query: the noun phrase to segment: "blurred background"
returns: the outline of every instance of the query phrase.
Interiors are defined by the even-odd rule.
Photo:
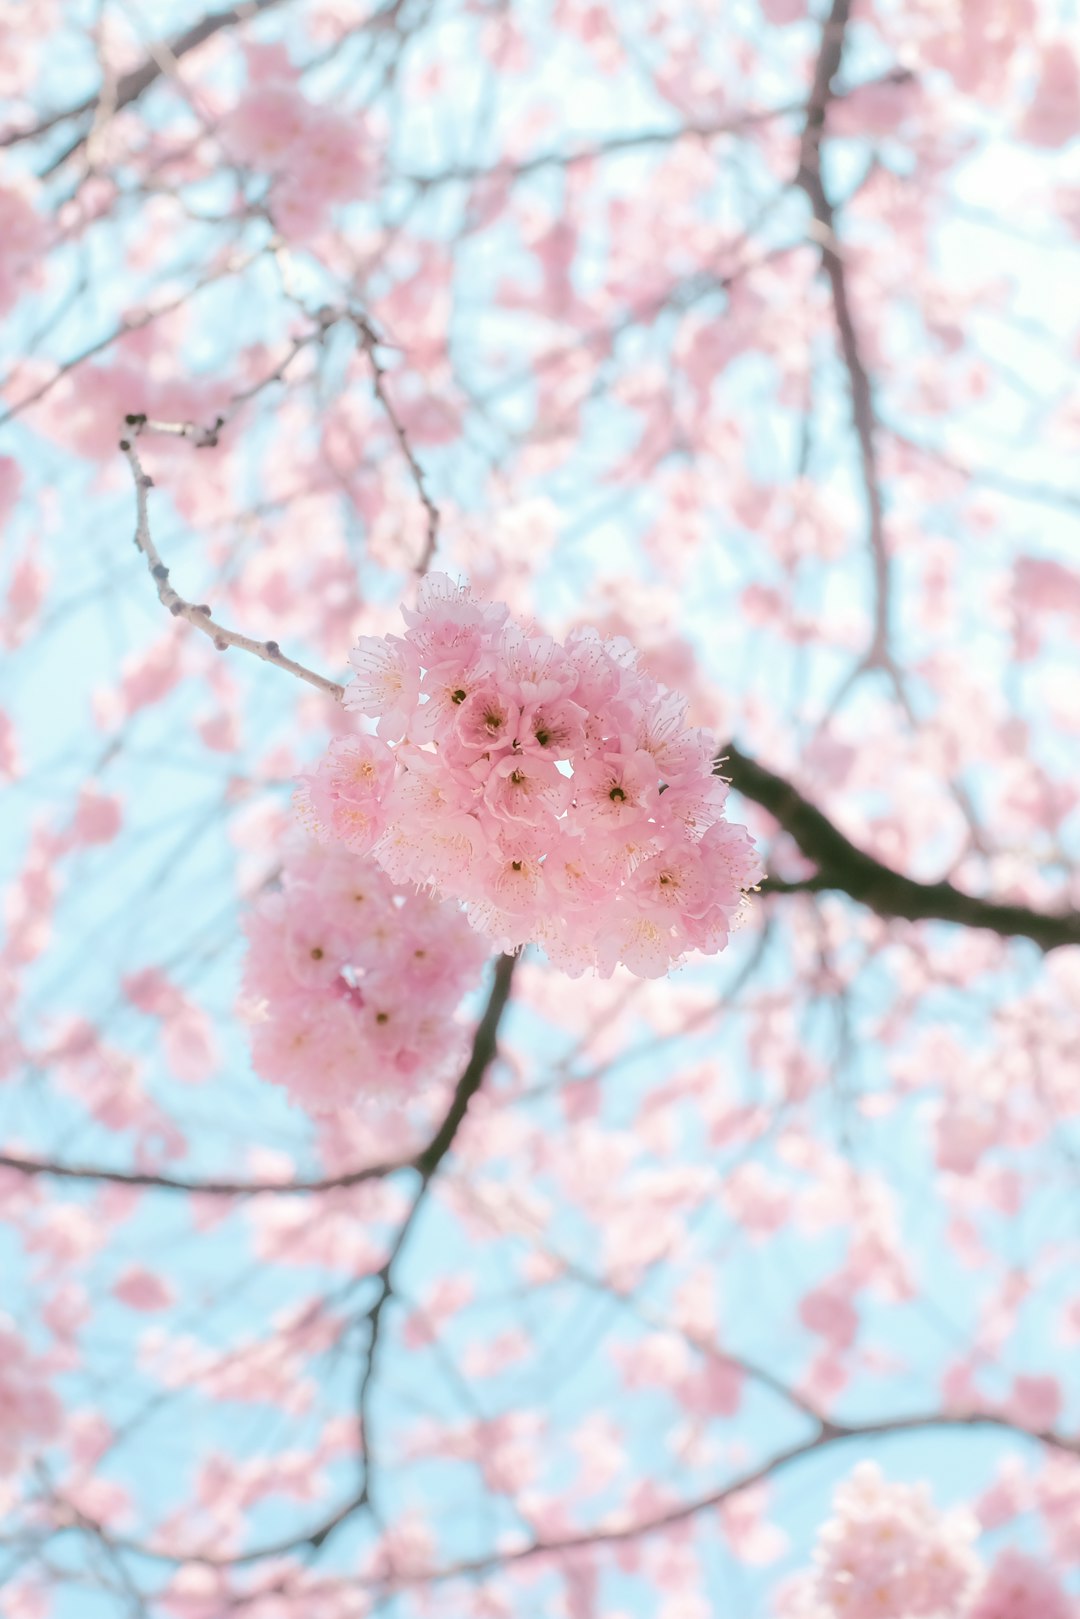
[[[766,1619],[791,1607],[837,1483],[862,1460],[977,1514],[980,1556],[1020,1546],[1080,1594],[1080,1188],[1080,815],[1080,389],[1080,18],[1072,0],[801,4],[801,0],[525,0],[257,0],[229,11],[130,0],[0,3],[0,762],[5,933],[0,962],[0,1608],[6,1619],[484,1617],[492,1619]],[[657,980],[564,978],[533,949],[517,964],[494,1058],[451,1150],[420,1195],[414,1171],[283,1194],[419,1150],[446,1109],[446,1088],[313,1121],[250,1067],[242,918],[279,874],[295,779],[351,721],[326,695],[167,614],[133,538],[136,494],[117,440],[140,412],[153,539],[182,597],[338,682],[357,634],[395,633],[425,565],[453,574],[557,636],[582,623],[628,638],[733,756],[730,816],[751,825],[771,877],[723,954]],[[836,832],[828,861],[805,840],[807,804]],[[972,913],[956,890],[1012,908]],[[473,1029],[489,980],[460,1014]]]

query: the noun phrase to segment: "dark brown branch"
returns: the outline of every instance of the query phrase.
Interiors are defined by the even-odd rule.
[[[643,1523],[626,1523],[616,1528],[598,1528],[555,1540],[537,1541],[504,1554],[497,1553],[422,1574],[408,1575],[393,1582],[393,1587],[412,1587],[459,1579],[510,1564],[593,1546],[610,1546],[662,1532],[703,1512],[711,1511],[809,1454],[849,1439],[864,1439],[894,1433],[915,1433],[933,1428],[996,1428],[1070,1455],[1080,1455],[1080,1441],[1055,1433],[1031,1433],[1005,1417],[979,1412],[950,1415],[946,1412],[931,1412],[913,1417],[898,1417],[848,1426],[824,1421],[811,1436],[772,1457],[708,1494],[679,1504]]]
[[[423,1188],[427,1187],[452,1145],[472,1099],[476,1094],[495,1055],[499,1025],[509,999],[513,972],[519,957],[503,953],[496,962],[493,982],[486,1008],[476,1028],[470,1058],[458,1081],[450,1107],[439,1129],[427,1147],[415,1160],[415,1167],[420,1171]]]
[[[171,40],[157,47],[135,68],[120,77],[110,98],[111,113],[119,112],[140,98],[163,74],[162,63],[180,59],[224,29],[244,22],[280,4],[283,0],[244,0],[241,4],[208,14]],[[33,125],[0,133],[0,147],[7,147],[38,138],[61,124],[95,112],[101,99],[100,93],[95,93],[82,101],[43,118]],[[48,173],[58,168],[85,145],[90,132],[87,128],[49,166]]]
[[[812,878],[789,885],[779,881],[761,885],[776,892],[837,890],[866,905],[883,917],[911,920],[937,920],[991,931],[1006,937],[1019,936],[1031,939],[1044,951],[1080,943],[1080,913],[1046,914],[1021,905],[977,898],[944,881],[926,884],[904,876],[857,847],[792,784],[728,744],[716,769],[741,793],[768,811],[818,869]]]
[[[574,1535],[531,1543],[517,1549],[481,1557],[447,1567],[388,1580],[360,1582],[381,1590],[428,1585],[477,1575],[496,1568],[583,1548],[623,1543],[661,1532],[712,1510],[797,1461],[828,1446],[848,1440],[939,1428],[989,1428],[1010,1432],[1066,1454],[1080,1455],[1080,1442],[1050,1431],[1035,1432],[1021,1428],[1004,1417],[989,1413],[955,1414],[929,1413],[848,1426],[825,1422],[808,1438],[781,1451],[712,1492],[675,1505],[666,1512],[643,1522],[597,1528]]]

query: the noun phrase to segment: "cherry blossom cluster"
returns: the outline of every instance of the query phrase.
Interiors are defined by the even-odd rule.
[[[475,985],[489,952],[458,909],[411,890],[402,892],[370,861],[339,847],[304,841],[288,851],[280,889],[263,897],[246,922],[250,948],[244,980],[245,995],[254,1004],[253,1063],[263,1077],[281,1085],[303,1108],[319,1114],[349,1106],[359,1094],[388,1097],[414,1093],[456,1071],[465,1055],[468,1030],[453,1017],[464,994]]]
[[[271,178],[270,206],[276,227],[290,240],[305,240],[326,226],[331,208],[365,194],[372,179],[372,143],[361,116],[341,114],[329,107],[313,105],[299,90],[296,71],[281,47],[253,47],[248,51],[249,87],[224,121],[223,132],[228,149],[244,166]]]
[[[986,1572],[972,1547],[979,1529],[975,1517],[962,1510],[943,1512],[934,1507],[928,1486],[887,1482],[875,1464],[863,1462],[835,1491],[834,1514],[819,1535],[814,1572],[789,1587],[785,1619],[1077,1619],[1078,1608],[1066,1597],[1054,1576],[1032,1558],[1009,1547]]]
[[[815,1558],[817,1565],[814,1588],[824,1616],[841,1615],[849,1619],[944,1619],[962,1613],[978,1579],[979,1564],[972,1545],[978,1529],[974,1518],[962,1512],[944,1514],[935,1509],[927,1486],[887,1482],[873,1463],[863,1463],[836,1489],[833,1518],[822,1529]]]
[[[555,966],[576,977],[591,967],[608,977],[619,962],[641,977],[661,977],[691,949],[713,954],[725,947],[733,920],[762,872],[746,829],[722,819],[727,787],[714,773],[715,743],[707,731],[686,727],[686,703],[646,674],[629,642],[576,630],[562,644],[517,622],[503,605],[485,603],[468,588],[439,573],[421,582],[416,609],[403,609],[405,636],[362,637],[349,658],[356,672],[345,693],[345,706],[376,721],[375,733],[338,738],[304,788],[311,814],[325,835],[374,858],[395,882],[419,884],[463,903],[473,925],[506,951],[537,941]]]

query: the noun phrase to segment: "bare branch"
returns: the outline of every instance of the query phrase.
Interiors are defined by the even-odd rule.
[[[458,1080],[448,1111],[431,1141],[407,1166],[419,1171],[420,1185],[381,1272],[376,1273],[381,1285],[376,1302],[367,1313],[371,1326],[365,1370],[361,1383],[360,1398],[365,1403],[373,1374],[373,1359],[382,1312],[392,1293],[392,1269],[414,1224],[432,1180],[449,1151],[496,1054],[499,1026],[509,1000],[513,973],[519,957],[503,954],[497,960],[486,1007],[476,1026],[470,1057]],[[171,1554],[131,1541],[113,1539],[114,1546],[177,1566],[190,1563],[216,1567],[230,1567],[248,1565],[304,1547],[319,1549],[336,1529],[369,1503],[369,1477],[366,1456],[361,1488],[318,1526],[298,1535],[231,1556],[208,1553]]]
[[[556,1553],[606,1545],[619,1544],[656,1534],[721,1505],[805,1457],[830,1446],[847,1440],[942,1428],[990,1428],[1012,1433],[1066,1454],[1080,1455],[1080,1441],[1049,1431],[1034,1432],[1021,1427],[1004,1416],[991,1413],[954,1414],[935,1412],[854,1425],[840,1425],[823,1420],[812,1435],[780,1452],[713,1491],[678,1504],[651,1519],[629,1523],[601,1524],[581,1534],[543,1541],[535,1541],[516,1549],[492,1554],[431,1571],[397,1577],[393,1580],[359,1582],[381,1590],[428,1585],[471,1576]]]
[[[132,439],[123,438],[119,446],[129,462],[136,491],[137,515],[135,544],[145,557],[162,604],[176,617],[181,617],[212,640],[218,650],[236,647],[284,670],[338,701],[342,698],[344,688],[285,655],[275,640],[258,640],[227,628],[215,620],[209,605],[189,603],[169,584],[169,570],[162,561],[150,534],[147,495],[154,482],[145,473]],[[147,423],[144,417],[132,416],[126,419],[134,437]]]
[[[1049,1430],[1027,1429],[1001,1413],[933,1411],[846,1425],[819,1418],[809,1436],[789,1446],[710,1491],[675,1504],[652,1517],[629,1522],[608,1518],[577,1534],[537,1541],[445,1566],[379,1578],[357,1578],[358,1586],[381,1593],[440,1584],[560,1553],[626,1543],[657,1534],[713,1510],[806,1457],[844,1442],[914,1432],[954,1429],[992,1429],[1064,1454],[1080,1457],[1080,1439]],[[231,1567],[261,1561],[315,1542],[350,1517],[360,1502],[348,1503],[314,1535],[278,1543],[236,1557],[169,1553],[113,1536],[113,1545],[174,1567],[192,1564],[214,1567]]]
[[[427,524],[424,551],[414,570],[421,578],[429,570],[437,546],[440,520],[440,514],[427,489],[424,473],[415,456],[402,423],[389,396],[386,386],[387,373],[374,352],[381,340],[365,317],[351,313],[348,317],[371,368],[373,392],[384,410],[408,467],[410,475],[427,516]],[[342,318],[339,312],[328,310],[323,317],[325,324],[330,325]]]

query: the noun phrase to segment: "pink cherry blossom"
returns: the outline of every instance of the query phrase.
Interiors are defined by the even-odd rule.
[[[927,1487],[888,1483],[873,1463],[861,1463],[834,1494],[834,1516],[820,1532],[811,1587],[823,1619],[947,1619],[964,1614],[978,1576],[978,1561],[971,1547],[977,1526],[964,1512],[943,1513],[935,1509]]]
[[[285,1087],[300,1105],[319,1114],[372,1098],[401,1099],[450,1074],[464,1057],[465,1029],[453,1016],[463,996],[475,983],[488,951],[457,907],[395,886],[378,867],[337,844],[309,843],[290,848],[279,890],[263,897],[248,919],[249,950],[244,991],[253,1010],[253,1060],[262,1076]]]
[[[576,976],[589,967],[609,976],[620,962],[641,977],[661,977],[690,950],[719,951],[761,870],[745,831],[721,821],[726,788],[714,775],[715,748],[706,733],[685,727],[686,704],[646,675],[630,643],[576,633],[564,646],[512,618],[445,574],[428,574],[420,585],[415,608],[404,608],[405,639],[363,637],[352,657],[358,672],[346,691],[345,704],[376,720],[387,747],[371,738],[338,739],[305,787],[311,815],[326,835],[372,855],[395,880],[429,885],[463,903],[472,923],[508,949],[536,939],[560,968]],[[357,794],[341,780],[351,756],[364,757],[371,793]]]

